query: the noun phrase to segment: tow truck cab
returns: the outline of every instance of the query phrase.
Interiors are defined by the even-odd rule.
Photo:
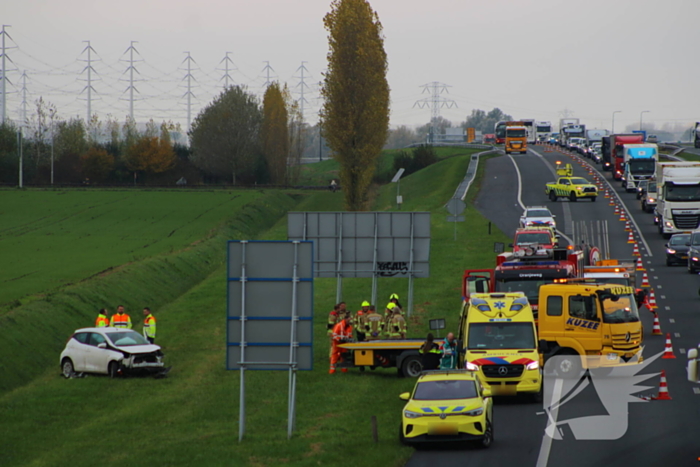
[[[629,362],[641,349],[643,338],[642,326],[637,307],[637,297],[633,288],[614,284],[571,283],[546,284],[540,288],[539,339],[539,350],[543,353],[545,361],[555,355],[566,357],[571,368],[613,366]]]
[[[459,341],[463,343],[463,352],[460,352],[460,367],[478,373],[480,381],[491,390],[493,395],[513,395],[527,393],[540,402],[542,395],[542,374],[540,368],[540,358],[537,348],[537,336],[533,312],[525,295],[521,292],[507,293],[473,294],[465,305],[462,312],[459,329]]]

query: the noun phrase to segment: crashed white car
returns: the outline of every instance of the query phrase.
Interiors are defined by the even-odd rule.
[[[151,344],[140,334],[132,330],[110,327],[84,328],[76,330],[69,340],[60,356],[60,364],[63,375],[67,378],[81,372],[107,374],[112,377],[121,376],[127,374],[157,374],[165,371],[162,351],[160,346]]]
[[[556,229],[555,216],[551,213],[547,207],[541,206],[531,206],[526,208],[520,218],[520,226],[525,227],[550,226]]]

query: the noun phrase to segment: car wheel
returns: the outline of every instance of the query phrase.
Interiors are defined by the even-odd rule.
[[[423,368],[420,356],[416,355],[410,355],[404,359],[401,366],[402,372],[405,377],[417,378],[423,370]]]
[[[556,360],[555,371],[558,376],[562,378],[569,379],[580,378],[582,371],[581,357],[575,351],[567,351],[555,355]]]
[[[486,428],[483,436],[480,441],[480,447],[484,448],[488,448],[492,445],[494,440],[494,436],[493,425],[491,421],[487,420],[486,424]]]
[[[696,272],[696,271],[693,267],[689,259],[687,266],[688,273],[693,274],[697,273]]]
[[[577,198],[575,192],[572,191],[569,196],[569,197],[570,202],[576,202],[577,200]]]
[[[595,202],[596,201],[596,197],[595,196],[590,198],[592,202]]]
[[[549,192],[549,197],[550,201],[555,202],[557,201],[557,197],[554,191],[553,190]]]
[[[61,369],[62,367],[62,373],[64,377],[69,378],[74,374],[74,366],[72,360],[69,358],[65,358],[62,362]]]
[[[673,262],[668,258],[666,258],[666,266],[673,266]]]
[[[108,368],[108,375],[112,378],[116,378],[120,376],[119,371],[119,363],[115,361],[113,361],[109,363]]]
[[[537,393],[531,394],[531,401],[534,403],[542,403],[543,401],[543,397],[544,383],[542,382],[540,389]]]
[[[641,204],[641,209],[645,212],[647,212],[646,204],[643,200]]]

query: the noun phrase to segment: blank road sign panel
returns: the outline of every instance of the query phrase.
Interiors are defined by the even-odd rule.
[[[229,253],[229,278],[240,277],[242,268],[242,252],[245,247],[246,263],[246,276],[256,278],[293,278],[294,250],[285,242],[252,242],[244,243],[232,241],[228,243]],[[312,263],[304,260],[311,255],[313,245],[309,242],[305,242],[298,245],[298,265],[297,276],[301,278],[312,278]]]
[[[247,316],[267,317],[280,316],[291,316],[293,284],[291,281],[251,281],[246,282],[245,308]],[[309,281],[302,281],[297,284],[297,316],[302,317],[311,317],[313,309],[313,283]],[[229,317],[241,316],[242,303],[241,298],[241,282],[230,280],[228,284],[228,309]]]
[[[289,361],[289,346],[252,346],[246,346],[245,355],[246,362],[262,362],[281,363]],[[300,370],[309,370],[313,369],[313,356],[312,347],[308,346],[302,346],[297,349],[296,361]],[[240,347],[236,345],[229,345],[227,348],[227,369],[232,370],[239,370],[240,366],[241,356]],[[246,364],[246,369],[261,370],[289,370],[289,365],[257,365],[253,364]]]
[[[289,350],[289,345],[291,333],[291,320],[258,320],[250,319],[246,321],[246,341],[255,343],[266,344],[280,344],[284,343]],[[308,343],[312,341],[312,322],[309,320],[297,321],[297,342]],[[239,343],[241,335],[241,320],[228,320],[230,344]]]

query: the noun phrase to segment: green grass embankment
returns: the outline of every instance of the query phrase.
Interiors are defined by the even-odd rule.
[[[172,252],[206,236],[217,229],[239,209],[261,197],[260,191],[166,191],[2,190],[0,196],[0,256],[2,263],[0,270],[0,314],[16,307],[26,304],[48,292],[54,291],[110,268],[130,262],[134,262],[165,252]]]
[[[401,406],[398,394],[413,388],[414,380],[397,378],[395,369],[328,375],[328,342],[325,329],[326,316],[335,300],[335,279],[315,280],[314,371],[299,373],[296,430],[293,440],[286,440],[287,372],[247,372],[247,436],[242,444],[237,443],[239,373],[225,371],[225,268],[219,267],[205,280],[158,311],[159,340],[173,369],[169,378],[163,380],[141,379],[111,380],[102,376],[63,381],[55,368],[26,385],[0,397],[0,445],[0,465],[93,465],[97,460],[104,465],[231,465],[235,466],[318,465],[338,465],[399,466],[413,451],[398,444],[397,435]],[[429,318],[446,317],[449,330],[455,330],[459,317],[461,272],[468,267],[489,267],[493,265],[492,241],[508,241],[501,233],[487,237],[487,222],[469,204],[465,213],[467,222],[457,224],[457,241],[453,240],[453,224],[446,223],[444,206],[465,174],[470,157],[463,156],[445,160],[402,180],[403,210],[429,210],[432,214],[431,278],[415,280],[416,315],[410,322],[409,335],[424,336]],[[294,206],[294,210],[342,210],[342,193],[323,193],[312,194]],[[371,294],[370,279],[344,280],[343,296],[353,310]],[[382,278],[379,282],[380,308],[391,292],[398,292],[405,303],[407,280]],[[390,210],[396,186],[390,185],[381,188],[376,204],[376,210]],[[286,239],[286,218],[281,219],[261,237],[267,239]],[[370,416],[377,415],[380,443],[372,443]],[[470,194],[475,194],[484,167],[483,163]],[[58,352],[48,354],[57,361]]]
[[[112,313],[118,304],[124,304],[136,324],[142,320],[141,309],[146,306],[156,309],[180,296],[208,276],[223,263],[225,255],[225,241],[231,238],[253,237],[270,226],[297,202],[291,197],[279,191],[247,197],[249,203],[237,207],[236,211],[230,212],[227,226],[207,235],[205,231],[200,232],[201,237],[183,250],[159,255],[114,269],[77,284],[45,295],[0,316],[0,327],[4,335],[0,342],[0,392],[26,383],[49,367],[58,367],[58,354],[74,329],[93,325],[98,308],[107,307]],[[70,256],[78,264],[83,256],[90,255],[92,251],[85,251],[82,241],[77,241]],[[137,235],[139,231],[128,234]]]

